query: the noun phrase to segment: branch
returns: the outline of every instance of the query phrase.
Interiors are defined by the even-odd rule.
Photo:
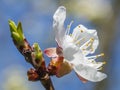
[[[21,22],[20,21],[16,27],[15,23],[11,20],[9,20],[9,24],[10,28],[11,36],[16,47],[19,51],[25,58],[26,61],[31,64],[34,68],[35,69],[31,69],[27,72],[28,78],[28,80],[33,81],[37,81],[39,80],[45,88],[47,90],[54,90],[54,88],[52,82],[50,78],[50,75],[46,67],[45,62],[42,51],[41,50],[38,44],[36,43],[33,44],[33,46],[30,46],[30,45],[26,39],[23,33]]]

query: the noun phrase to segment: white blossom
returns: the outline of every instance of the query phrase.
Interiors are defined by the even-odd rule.
[[[55,34],[55,39],[58,44],[58,48],[60,47],[62,50],[62,54],[61,54],[67,62],[69,62],[78,76],[83,78],[83,79],[91,81],[96,82],[100,81],[106,78],[108,76],[104,73],[97,71],[100,70],[103,64],[105,64],[105,62],[96,62],[95,59],[99,57],[104,55],[102,52],[101,54],[94,56],[88,56],[89,54],[93,54],[97,48],[99,43],[98,36],[97,37],[97,32],[96,30],[88,29],[82,25],[78,25],[73,31],[71,35],[69,32],[70,32],[70,27],[72,23],[72,21],[65,31],[64,27],[64,23],[66,16],[66,8],[64,6],[60,6],[55,13],[53,17],[54,21],[53,22],[53,26]],[[58,55],[54,54],[52,54],[52,56],[59,56],[59,53],[56,54]],[[54,52],[55,53],[55,49],[54,50],[53,48]],[[57,50],[56,51],[57,53]]]

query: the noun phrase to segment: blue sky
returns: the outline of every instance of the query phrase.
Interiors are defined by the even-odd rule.
[[[21,77],[23,77],[28,84],[27,84],[29,88],[32,88],[30,90],[35,86],[35,90],[44,90],[42,86],[41,87],[40,82],[36,82],[34,83],[27,81],[26,71],[32,66],[25,62],[24,58],[18,51],[14,45],[11,38],[8,24],[8,20],[11,19],[18,23],[18,21],[21,21],[23,27],[24,33],[31,45],[35,42],[38,42],[40,45],[42,50],[43,50],[48,47],[55,46],[54,35],[52,31],[52,17],[54,13],[58,6],[56,2],[54,0],[48,1],[50,0],[0,0],[0,58],[0,70],[1,74],[0,79],[0,90],[8,90],[2,88],[3,86],[7,81],[9,74],[12,75],[12,71],[17,70],[12,67],[18,68],[17,67],[19,66],[23,68],[23,72],[19,72],[23,74]],[[120,43],[119,34],[117,33],[120,33],[119,26],[120,18],[116,23],[116,36],[113,43],[115,43],[109,46],[112,52],[112,56],[109,57],[114,60],[110,66],[108,70],[112,70],[108,72],[113,73],[109,75],[108,76],[108,80],[110,81],[109,85],[110,85],[108,90],[119,90],[120,88],[119,84],[120,82],[120,71],[119,67],[120,59],[119,61],[120,55],[119,56],[120,51],[120,47],[119,49]],[[89,82],[85,84],[80,81],[77,77],[74,72],[71,72],[71,73],[61,78],[52,77],[53,83],[56,89],[57,90],[67,90],[65,89],[74,90],[93,90],[94,86],[98,83],[95,83]],[[95,26],[88,19],[84,18],[75,18],[73,15],[75,14],[68,14],[67,17],[65,24],[66,26],[72,20],[74,20],[74,25],[70,28],[72,29],[77,25],[80,23],[90,28],[92,28]],[[45,57],[47,63],[48,65],[49,60],[46,56]],[[17,69],[20,70],[22,69]]]

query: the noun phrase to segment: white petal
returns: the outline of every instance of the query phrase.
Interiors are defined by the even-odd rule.
[[[86,33],[83,31],[86,31],[88,29],[82,25],[78,25],[73,31],[72,35],[73,39],[76,39],[81,38],[85,35],[83,33]],[[81,31],[82,29],[82,32]],[[81,35],[82,35],[82,36],[81,37]]]
[[[56,11],[53,17],[53,26],[55,34],[55,38],[59,46],[61,46],[62,41],[65,34],[64,23],[66,16],[66,8],[64,6],[60,6]]]
[[[89,29],[89,33],[93,34],[92,35],[91,39],[92,37],[94,40],[92,44],[92,52],[91,50],[90,54],[94,53],[97,48],[99,44],[99,40],[97,35],[97,31],[95,30],[93,30]],[[89,49],[88,51],[90,51]]]
[[[102,80],[106,78],[108,76],[105,74],[100,72],[93,68],[86,65],[80,64],[75,66],[74,65],[74,69],[77,74],[86,79],[93,82],[97,82]]]
[[[75,55],[78,51],[77,47],[73,44],[71,43],[67,43],[69,44],[65,44],[63,48],[63,55],[66,60],[70,61],[74,60],[74,53]]]
[[[91,66],[99,70],[101,66],[102,67],[103,66],[103,62],[99,62],[95,63]]]
[[[60,6],[60,8],[59,6],[55,13],[53,17],[54,20],[58,23],[62,25],[63,25],[66,17],[66,8],[64,6]]]
[[[62,45],[63,51],[63,55],[66,60],[70,62],[68,63],[71,63],[74,64],[72,63],[76,64],[77,62],[78,61],[82,61],[79,59],[83,58],[84,54],[83,56],[81,49],[80,51],[79,47],[76,46],[73,42],[72,36],[71,38],[69,35],[65,35],[65,37]]]
[[[102,67],[104,63],[102,62],[95,62],[97,61],[90,59],[92,60],[84,60],[84,64],[94,68],[98,70],[101,68],[99,67]]]
[[[72,36],[75,44],[79,47],[80,47],[80,49],[84,51],[82,52],[86,55],[93,53],[94,53],[94,52],[96,49],[99,43],[98,40],[98,38],[96,30],[90,30],[86,28],[82,25],[78,25],[73,31]],[[94,41],[93,42],[89,40],[94,39]]]

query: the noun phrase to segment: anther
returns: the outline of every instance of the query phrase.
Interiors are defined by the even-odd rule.
[[[99,69],[98,67],[98,70],[102,70],[103,68],[104,67],[100,67]]]
[[[73,22],[72,20],[69,25],[68,24],[67,29],[65,33],[68,35],[70,31],[71,26]]]
[[[81,43],[79,41],[75,44],[79,45]]]
[[[80,30],[81,33],[83,33],[83,30]]]
[[[78,27],[80,28],[80,24]]]
[[[100,53],[102,54],[97,55],[97,57],[104,56],[104,53]]]
[[[87,58],[91,59],[95,59],[101,56],[104,56],[104,53],[101,53],[101,54],[89,57]],[[104,65],[106,62],[103,62]]]
[[[83,48],[82,50],[84,51],[86,49]]]
[[[106,64],[105,60],[104,62],[101,63]]]
[[[94,50],[92,46],[91,49],[92,52]]]
[[[91,40],[92,43],[94,40],[94,38],[89,39]]]

